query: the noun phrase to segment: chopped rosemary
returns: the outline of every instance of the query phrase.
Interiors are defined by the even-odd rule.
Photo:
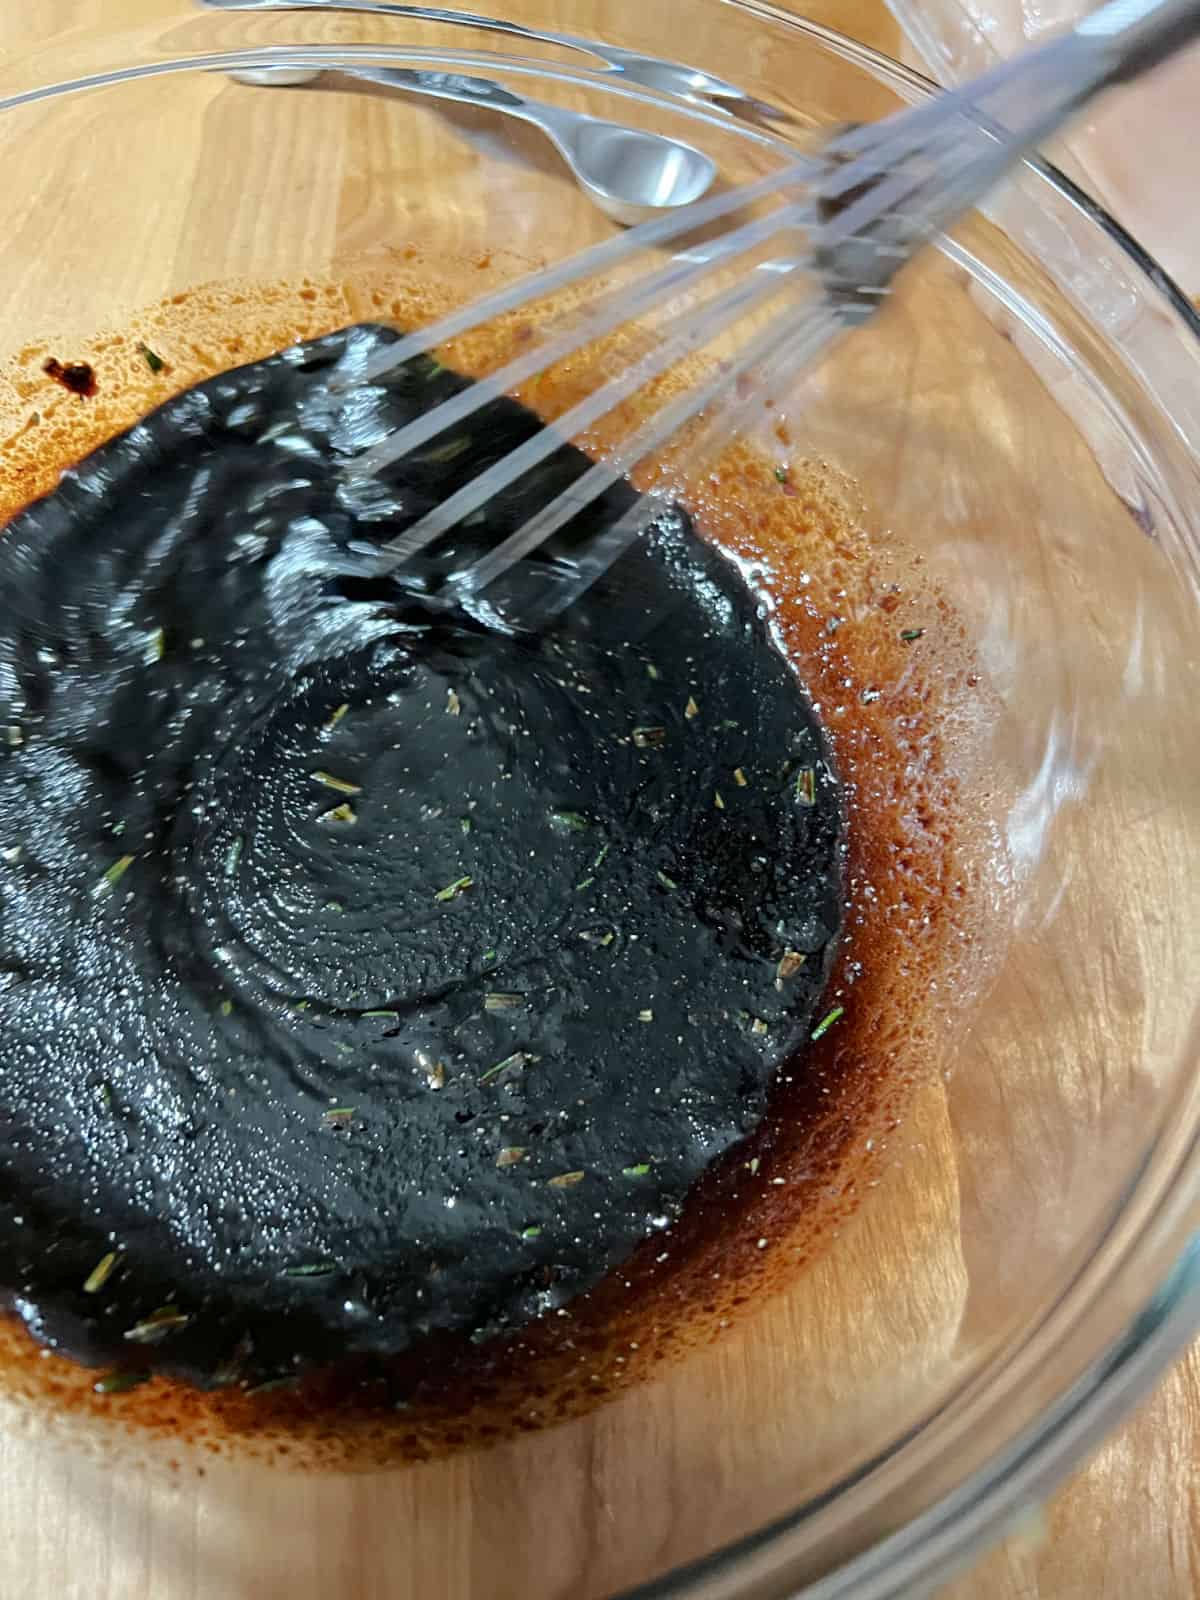
[[[447,697],[446,710],[447,714],[457,717],[461,715],[462,707],[460,697],[454,689],[451,687],[447,689]]]
[[[290,1266],[283,1269],[282,1276],[292,1278],[317,1278],[331,1275],[337,1271],[337,1263],[330,1261],[323,1261]]]
[[[95,1393],[108,1396],[122,1394],[140,1386],[150,1380],[151,1374],[144,1370],[120,1369],[105,1374],[92,1386]]]
[[[797,799],[802,805],[810,807],[815,804],[816,792],[816,777],[815,770],[811,767],[804,767],[797,772],[795,780],[795,794]]]
[[[684,714],[686,719],[691,720],[695,718],[699,715],[699,707],[697,702],[694,697],[689,696],[685,706],[685,710]]]
[[[101,1258],[83,1283],[83,1292],[90,1295],[99,1293],[117,1268],[120,1259],[119,1252],[111,1251]]]
[[[335,709],[324,725],[324,731],[333,732],[350,710],[349,703],[343,702]]]
[[[524,993],[504,992],[488,992],[483,996],[484,1011],[495,1012],[519,1008],[525,1004],[527,997]]]
[[[923,637],[926,630],[923,628],[909,628],[901,630],[899,637],[903,642],[912,642]]]
[[[666,728],[661,726],[641,726],[633,728],[632,735],[633,743],[638,748],[652,748],[661,745],[666,737]]]
[[[817,1025],[810,1036],[813,1041],[819,1040],[844,1014],[844,1007],[838,1006],[830,1011]]]
[[[473,886],[474,880],[470,875],[463,875],[435,893],[434,900],[441,902],[448,902],[453,900],[466,890]]]
[[[387,1008],[380,1008],[365,1011],[361,1013],[362,1020],[375,1020],[386,1021],[393,1026],[398,1025],[400,1021],[400,1015],[395,1009]]]
[[[748,786],[748,780],[742,768],[736,767],[733,774],[736,782],[739,787],[744,787]]]
[[[663,887],[669,890],[677,890],[679,886],[677,882],[667,874],[660,870],[656,871],[656,878]]]
[[[585,832],[591,827],[591,820],[583,814],[576,811],[561,809],[551,809],[548,813],[551,823],[564,831],[575,832]]]
[[[224,873],[227,878],[235,875],[244,850],[244,838],[239,835],[231,843],[226,852],[224,862]]]
[[[647,1175],[651,1169],[650,1163],[646,1162],[642,1162],[622,1168],[622,1175],[629,1178],[640,1177]]]
[[[787,947],[777,966],[777,979],[787,979],[793,977],[806,962],[806,954]]]
[[[644,1023],[648,1023],[652,1022],[654,1018],[654,1014],[652,1008],[644,1008],[638,1012],[638,1021]]]
[[[498,1152],[495,1163],[497,1168],[506,1168],[518,1164],[524,1159],[527,1152],[525,1147],[505,1147]]]
[[[172,1304],[163,1306],[141,1321],[124,1332],[125,1340],[133,1343],[144,1344],[157,1343],[169,1333],[187,1325],[191,1319],[187,1314],[181,1312],[177,1306]]]
[[[611,848],[611,843],[605,843],[599,851],[592,864],[592,871],[598,871],[603,864],[609,853]]]
[[[327,1109],[322,1116],[322,1121],[326,1128],[332,1130],[343,1129],[351,1125],[355,1112],[355,1108],[351,1106],[341,1106]]]
[[[362,787],[348,780],[342,778],[322,769],[318,769],[310,774],[312,780],[339,793],[351,796],[359,796],[362,792]]]
[[[101,899],[110,894],[134,862],[136,856],[129,854],[118,859],[92,887],[91,893],[92,899]]]
[[[482,1084],[495,1079],[510,1069],[522,1069],[528,1064],[536,1061],[538,1057],[524,1050],[517,1050],[509,1055],[482,1074],[478,1081]]]
[[[595,881],[594,875],[586,877],[575,886],[576,892],[581,892],[591,886]]]
[[[358,819],[356,811],[348,802],[344,802],[321,814],[319,820],[323,822],[330,822],[342,824],[356,824]]]
[[[547,1180],[548,1186],[558,1188],[567,1188],[576,1186],[583,1181],[586,1175],[582,1169],[557,1175]]]
[[[530,1240],[535,1239],[541,1235],[542,1231],[541,1226],[529,1226],[521,1230],[520,1235],[521,1239]]]
[[[452,439],[440,446],[425,452],[425,459],[430,462],[445,463],[453,460],[470,447],[471,441],[469,436],[463,435]]]
[[[143,342],[138,345],[139,351],[151,372],[156,375],[162,372],[165,367],[165,362],[153,349]]]

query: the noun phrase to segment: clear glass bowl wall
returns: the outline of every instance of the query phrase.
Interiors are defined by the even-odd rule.
[[[923,1075],[878,1186],[820,1260],[724,1341],[566,1428],[369,1480],[292,1478],[248,1461],[215,1462],[197,1490],[206,1513],[188,1560],[232,1580],[270,1569],[305,1594],[314,1549],[351,1541],[378,1581],[430,1595],[605,1595],[641,1586],[714,1595],[911,1593],[1033,1497],[1129,1405],[1195,1325],[1200,1287],[1181,1255],[1197,1219],[1196,1076],[1200,840],[1195,721],[1200,685],[1196,620],[1200,350],[1194,317],[1136,247],[1054,174],[1028,168],[991,221],[979,217],[901,290],[886,322],[786,398],[806,447],[858,481],[871,536],[916,552],[968,622],[1000,709],[987,736],[1006,802],[1003,843],[1012,872],[999,967]],[[463,261],[494,251],[493,275],[562,255],[611,232],[534,134],[485,117],[377,95],[257,90],[229,83],[227,68],[292,48],[312,66],[353,58],[480,72],[537,97],[680,135],[712,153],[731,182],[777,168],[787,136],[618,82],[570,51],[460,28],[335,16],[185,17],[55,57],[55,75],[140,63],[118,81],[13,99],[0,107],[6,161],[0,280],[0,358],[49,338],[86,337],[205,283],[328,280],[353,263],[418,244],[428,259]],[[768,5],[696,3],[682,36],[667,7],[607,4],[598,24],[620,44],[731,76],[805,127],[875,117],[927,90],[905,70]],[[55,1467],[42,1424],[24,1414],[6,1442],[11,1472],[40,1472],[72,1494],[100,1494],[103,1466]],[[115,1537],[140,1505],[168,1524],[181,1510],[130,1467],[102,1489]],[[6,86],[31,90],[52,63],[33,54]],[[283,1517],[297,1533],[264,1557],[260,1529]],[[0,450],[23,401],[0,384]],[[528,4],[522,18],[553,28],[554,7]]]

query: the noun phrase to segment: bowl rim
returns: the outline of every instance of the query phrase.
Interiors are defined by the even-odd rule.
[[[1200,1234],[1185,1213],[1168,1219],[1173,1231],[1189,1237],[1146,1305],[1134,1315],[1048,1407],[953,1487],[896,1529],[849,1555],[816,1579],[801,1578],[802,1552],[794,1546],[811,1516],[866,1478],[934,1419],[928,1415],[903,1437],[802,1506],[702,1557],[620,1592],[621,1600],[730,1600],[750,1582],[763,1600],[901,1600],[953,1576],[1009,1528],[1037,1515],[1039,1503],[1142,1399],[1200,1329]],[[720,111],[666,93],[624,83],[603,70],[485,50],[423,49],[392,44],[273,46],[197,53],[85,74],[0,96],[0,113],[73,94],[190,71],[217,71],[251,64],[323,67],[331,62],[423,57],[532,75],[540,73],[687,114],[693,120],[780,151],[792,149],[790,142]],[[1033,173],[1109,239],[1200,348],[1200,312],[1169,275],[1106,208],[1052,163],[1036,155],[1026,161]],[[765,0],[716,0],[760,22],[799,33],[913,103],[939,91],[932,78],[842,33]],[[1170,1181],[1140,1228],[1143,1234],[1162,1223],[1162,1210],[1179,1210],[1180,1196]],[[1173,1168],[1200,1168],[1200,1129]],[[454,24],[453,13],[439,10],[435,20]],[[1072,1278],[1054,1310],[1077,1284]]]

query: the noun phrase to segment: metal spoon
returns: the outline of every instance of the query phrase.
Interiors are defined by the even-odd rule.
[[[520,97],[491,80],[449,73],[355,66],[337,69],[341,75],[404,91],[460,103],[489,106],[540,128],[556,147],[582,189],[611,219],[628,227],[699,199],[710,187],[717,173],[713,161],[694,147],[663,135],[640,130]],[[303,84],[323,75],[319,72],[268,66],[234,72],[239,81],[280,86]]]
[[[609,43],[568,33],[540,29],[503,18],[488,17],[470,12],[398,3],[388,0],[196,0],[201,7],[213,10],[314,10],[354,12],[414,20],[446,22],[562,46],[599,58],[613,74],[658,91],[695,101],[719,104],[730,112],[752,121],[785,122],[792,120],[787,112],[754,99],[737,85],[702,70],[672,60],[641,54]]]

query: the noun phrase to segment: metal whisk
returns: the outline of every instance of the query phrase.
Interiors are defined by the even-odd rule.
[[[379,352],[359,372],[342,375],[342,386],[374,381],[404,362],[567,288],[610,276],[650,250],[674,249],[666,264],[600,291],[583,312],[551,318],[542,339],[496,371],[367,449],[352,465],[355,475],[373,476],[460,426],[484,404],[654,311],[663,316],[649,349],[626,361],[555,421],[462,485],[394,540],[359,551],[374,571],[409,580],[434,604],[464,608],[494,625],[534,627],[578,598],[663,509],[656,496],[643,496],[559,562],[549,602],[543,583],[526,611],[497,617],[486,592],[628,473],[699,418],[699,449],[736,436],[752,405],[779,378],[815,361],[841,332],[871,318],[899,273],[923,247],[978,203],[1000,178],[1098,93],[1146,72],[1200,33],[1200,0],[1113,0],[1074,29],[963,87],[875,124],[842,131],[817,152],[775,174],[631,230],[474,302]],[[683,360],[714,345],[723,340],[704,377],[670,398],[493,548],[461,567],[436,562],[439,542],[572,438],[577,438]],[[714,224],[737,223],[714,237]]]

